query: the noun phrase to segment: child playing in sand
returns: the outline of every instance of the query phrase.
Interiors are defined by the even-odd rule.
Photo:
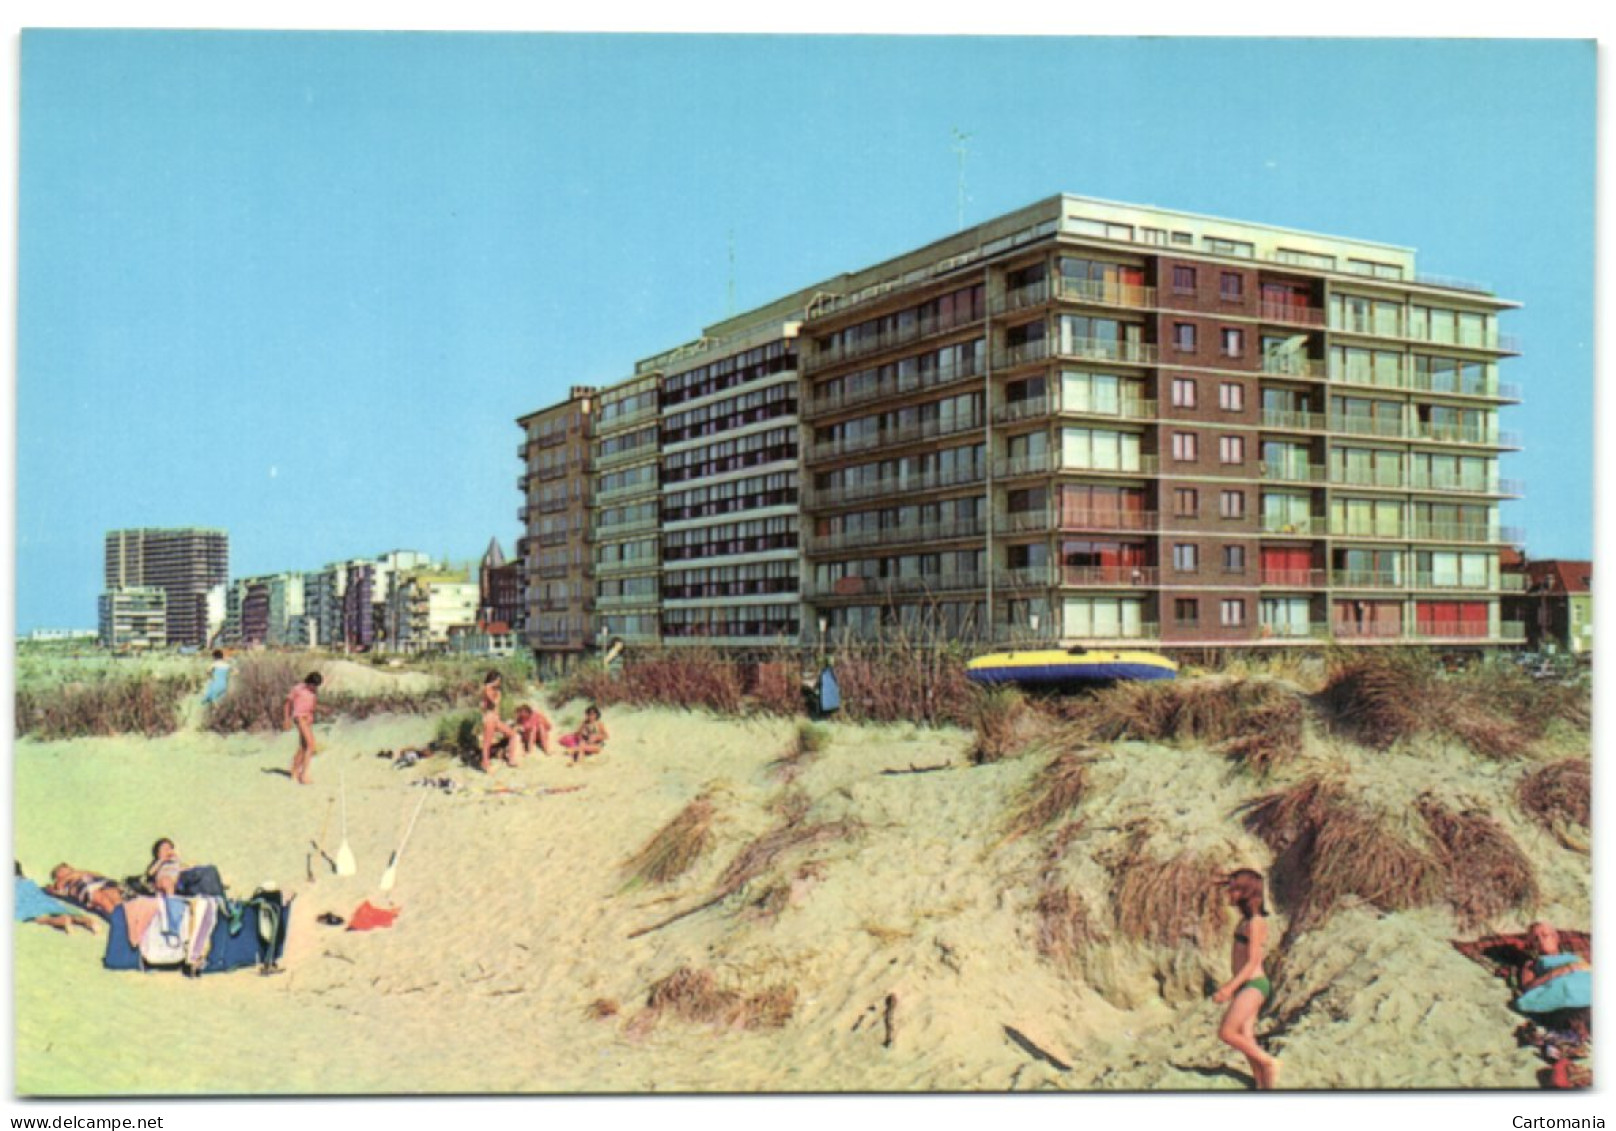
[[[1235,930],[1231,958],[1233,977],[1214,993],[1213,1002],[1229,1004],[1218,1033],[1221,1040],[1244,1055],[1251,1066],[1256,1088],[1266,1090],[1275,1088],[1281,1061],[1262,1050],[1256,1041],[1254,1029],[1257,1013],[1273,991],[1263,969],[1268,927],[1263,895],[1264,883],[1261,874],[1247,868],[1231,873],[1226,882],[1229,903],[1241,912],[1242,920]]]
[[[497,735],[503,735],[506,739],[504,759],[513,768],[520,766],[522,747],[525,741],[517,731],[500,718],[500,707],[502,695],[502,679],[498,671],[488,671],[481,692],[482,721],[481,756],[481,768],[484,773],[488,773],[491,751]]]
[[[318,672],[312,672],[289,692],[284,705],[284,729],[291,729],[295,724],[299,734],[299,746],[291,767],[291,777],[296,784],[312,784],[308,776],[309,763],[316,752],[316,745],[312,729],[317,705],[317,697],[322,678]]]
[[[547,755],[554,753],[551,742],[552,726],[551,722],[543,712],[529,705],[525,704],[518,707],[515,712],[517,728],[523,740],[527,753],[531,754],[536,750],[540,750]]]
[[[596,706],[591,705],[586,710],[583,722],[578,731],[561,737],[559,744],[570,752],[569,766],[577,764],[581,757],[595,755],[602,750],[609,737],[607,730],[601,719],[601,713]]]

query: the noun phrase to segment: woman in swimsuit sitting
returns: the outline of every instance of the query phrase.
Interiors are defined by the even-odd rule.
[[[598,707],[591,705],[586,709],[583,722],[577,732],[562,736],[559,741],[562,747],[568,751],[570,758],[569,765],[574,765],[584,756],[593,756],[602,750],[609,736],[605,726],[601,720],[601,714]]]
[[[502,677],[498,671],[488,671],[481,692],[482,723],[481,754],[481,768],[484,773],[489,771],[490,755],[497,735],[504,735],[507,740],[504,757],[508,765],[515,767],[520,765],[523,740],[517,731],[500,718],[500,707],[502,695]]]
[[[1230,1003],[1219,1029],[1219,1038],[1246,1057],[1251,1067],[1256,1088],[1264,1090],[1275,1088],[1281,1061],[1262,1050],[1255,1039],[1255,1019],[1261,1007],[1271,994],[1271,985],[1263,970],[1268,928],[1263,896],[1264,882],[1261,874],[1249,869],[1240,869],[1231,874],[1226,881],[1229,903],[1241,912],[1242,920],[1235,930],[1231,958],[1233,976],[1212,995],[1216,1003]]]

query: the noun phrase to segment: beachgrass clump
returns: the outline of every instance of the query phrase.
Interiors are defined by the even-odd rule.
[[[859,825],[851,820],[803,824],[805,814],[762,835],[743,848],[730,863],[718,879],[716,894],[725,897],[738,891],[755,879],[771,870],[779,859],[791,853],[845,839],[859,830]]]
[[[208,729],[221,734],[282,729],[285,703],[291,689],[308,675],[312,668],[307,657],[265,652],[242,657],[236,662],[226,694],[208,708],[205,725]],[[321,714],[329,710],[329,695],[322,704]]]
[[[1085,750],[1067,750],[1054,757],[1023,789],[1007,820],[1007,835],[1012,839],[1038,832],[1073,812],[1089,792],[1092,756]]]
[[[1022,691],[1009,685],[975,690],[971,703],[971,723],[975,738],[970,759],[976,764],[992,764],[1021,753],[1038,737],[1040,716],[1030,708]]]
[[[1345,657],[1333,667],[1318,700],[1333,728],[1356,742],[1381,751],[1416,736],[1430,727],[1430,712],[1436,702],[1437,667],[1433,658],[1412,650],[1397,650]]]
[[[1223,892],[1224,862],[1207,853],[1185,849],[1163,859],[1151,853],[1146,836],[1139,834],[1130,837],[1121,851],[1106,861],[1114,881],[1113,908],[1117,930],[1126,937],[1164,947],[1203,950],[1220,937],[1225,921]]]
[[[1063,712],[1095,741],[1189,742],[1217,746],[1226,757],[1261,775],[1300,756],[1303,749],[1307,708],[1294,688],[1270,679],[1221,677],[1172,681],[1122,682],[1068,705]]]
[[[617,1001],[607,998],[598,998],[585,1007],[585,1016],[592,1020],[606,1020],[619,1015],[621,1011],[621,1007]]]
[[[1269,884],[1277,902],[1291,915],[1290,934],[1317,927],[1351,897],[1388,912],[1430,905],[1441,900],[1447,871],[1441,858],[1402,835],[1389,818],[1348,800],[1340,784],[1313,777],[1285,791],[1259,798],[1243,807],[1245,825],[1276,853]]]
[[[1422,795],[1415,805],[1429,830],[1447,874],[1446,897],[1465,930],[1471,930],[1510,910],[1535,907],[1540,895],[1534,869],[1522,850],[1495,819],[1473,810],[1454,812],[1429,795]]]
[[[648,1034],[664,1016],[723,1029],[759,1030],[783,1028],[795,1012],[798,994],[795,988],[787,985],[774,985],[752,994],[721,986],[711,971],[682,966],[651,986],[644,1009],[629,1023],[628,1032],[631,1037],[641,1038]]]
[[[1587,759],[1573,758],[1547,764],[1524,775],[1517,785],[1516,796],[1521,808],[1540,825],[1551,831],[1564,824],[1572,824],[1587,828],[1591,827],[1591,764]]]
[[[437,720],[431,745],[436,750],[460,756],[481,754],[481,715],[475,711],[463,711],[444,715]]]
[[[1051,883],[1042,889],[1035,904],[1037,950],[1046,959],[1067,970],[1080,970],[1088,953],[1100,940],[1097,923],[1081,891],[1074,887]]]
[[[715,838],[713,828],[717,813],[711,793],[703,793],[691,801],[624,863],[623,868],[628,875],[630,886],[645,884],[656,886],[667,885],[685,874],[712,849]]]
[[[89,682],[71,683],[53,689],[23,688],[16,693],[16,732],[18,736],[28,735],[48,741],[85,736],[141,735],[151,737],[171,734],[179,729],[185,700],[200,691],[201,679],[191,675],[158,676],[142,670],[128,677],[105,674]]]

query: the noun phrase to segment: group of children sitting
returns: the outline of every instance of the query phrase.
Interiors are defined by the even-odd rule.
[[[583,721],[577,732],[561,735],[552,742],[553,724],[542,711],[528,704],[520,705],[514,713],[515,727],[501,719],[502,678],[497,671],[490,671],[485,678],[481,695],[482,723],[480,768],[487,773],[493,755],[498,751],[505,762],[513,768],[520,765],[523,757],[541,751],[547,755],[557,754],[557,744],[568,758],[568,766],[576,765],[582,758],[600,753],[609,737],[598,708],[592,705],[586,709]]]

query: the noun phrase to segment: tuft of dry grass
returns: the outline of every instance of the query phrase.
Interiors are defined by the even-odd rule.
[[[1016,687],[996,686],[975,691],[971,703],[971,723],[976,737],[971,760],[977,764],[996,763],[1021,752],[1027,744],[1026,725],[1034,716],[1023,694]]]
[[[928,726],[952,725],[969,727],[974,685],[966,678],[965,657],[942,633],[895,630],[880,640],[848,642],[837,648],[833,665],[842,693],[842,715],[853,721],[913,723]]]
[[[1163,859],[1150,855],[1144,835],[1135,835],[1107,865],[1114,879],[1113,910],[1118,931],[1131,938],[1169,948],[1189,947],[1201,951],[1219,939],[1224,927],[1224,889],[1225,863],[1206,854],[1185,850]]]
[[[859,827],[855,821],[843,820],[806,825],[800,823],[800,816],[797,821],[792,821],[762,835],[742,849],[719,877],[715,896],[725,897],[739,890],[753,880],[769,871],[780,858],[791,852],[844,839],[857,831]]]
[[[18,689],[15,700],[17,736],[31,735],[47,741],[84,736],[106,736],[132,734],[154,737],[171,734],[179,729],[185,699],[201,690],[201,678],[194,676],[159,676],[145,671],[129,676],[104,674],[98,679],[45,689],[34,688]]]
[[[1243,807],[1245,826],[1277,853],[1269,879],[1276,900],[1291,913],[1291,934],[1319,926],[1348,897],[1355,897],[1388,912],[1439,903],[1443,894],[1447,871],[1441,859],[1397,834],[1387,819],[1347,800],[1340,784],[1313,777],[1285,791],[1257,799]]]
[[[1428,728],[1430,707],[1436,702],[1437,670],[1432,658],[1411,650],[1396,650],[1352,656],[1336,664],[1317,700],[1335,729],[1361,744],[1380,751],[1414,737]]]
[[[1471,930],[1512,909],[1533,907],[1539,899],[1539,890],[1532,865],[1523,852],[1495,819],[1474,811],[1453,812],[1430,795],[1422,795],[1415,805],[1430,831],[1447,874],[1447,898],[1465,930]]]
[[[624,871],[628,873],[630,885],[648,884],[657,886],[666,885],[681,877],[712,849],[714,841],[713,825],[716,817],[716,808],[710,794],[704,793],[691,801],[622,865]]]
[[[1591,828],[1591,764],[1587,759],[1573,758],[1547,764],[1523,776],[1518,784],[1516,795],[1522,809],[1543,827],[1552,831],[1559,825],[1568,823]]]
[[[584,1009],[586,1017],[593,1020],[605,1020],[617,1016],[620,1012],[621,1007],[615,1000],[604,998],[598,998]]]
[[[798,995],[794,986],[774,985],[754,994],[744,994],[734,989],[721,987],[711,971],[682,966],[652,985],[648,994],[646,1008],[629,1024],[630,1036],[640,1037],[646,1035],[665,1014],[688,1022],[724,1028],[751,1030],[783,1027],[793,1017]]]
[[[747,695],[755,708],[765,713],[788,717],[802,714],[805,706],[800,663],[794,654],[785,652],[748,670],[743,681]]]
[[[602,707],[624,704],[635,706],[669,706],[687,709],[706,709],[721,715],[739,715],[745,701],[742,667],[709,648],[685,649],[648,649],[631,652],[618,672],[613,673],[598,665],[583,665],[560,683],[553,696],[558,705],[580,698]]]
[[[1072,750],[1056,755],[1022,791],[1017,807],[1012,811],[1007,822],[1008,834],[1012,839],[1040,831],[1072,812],[1081,802],[1089,789],[1091,760],[1086,752]]]
[[[1070,887],[1049,884],[1041,891],[1034,908],[1037,920],[1037,949],[1043,957],[1066,969],[1080,969],[1084,954],[1099,941],[1096,924],[1080,891]]]

